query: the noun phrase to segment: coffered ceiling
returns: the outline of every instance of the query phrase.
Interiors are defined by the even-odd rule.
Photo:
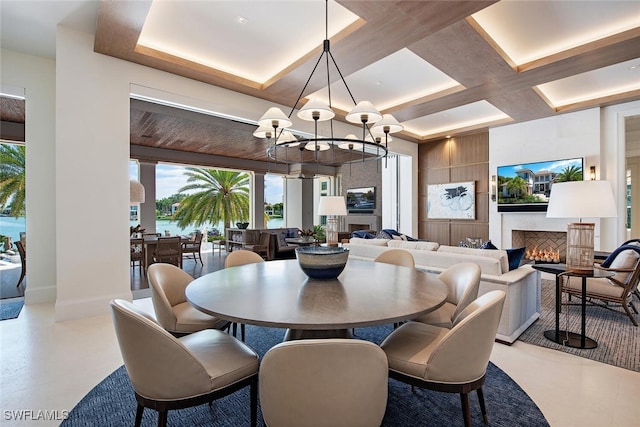
[[[332,53],[356,101],[369,99],[384,113],[391,113],[406,127],[397,137],[417,143],[424,143],[450,135],[458,135],[507,124],[537,119],[582,109],[608,105],[640,99],[640,1],[389,1],[331,0],[328,5],[328,30]],[[320,54],[325,33],[325,2],[316,0],[300,1],[77,1],[21,2],[2,0],[2,47],[15,50],[27,50],[34,37],[20,36],[38,30],[46,41],[47,16],[74,28],[95,33],[95,51],[288,106],[294,105]],[[182,132],[171,131],[181,119],[165,117],[140,103],[131,111],[131,144],[163,146],[178,150],[192,150],[191,141],[199,141],[198,148],[217,155],[264,157],[264,150],[251,135],[254,127],[232,121],[218,136],[231,132],[246,145],[229,152],[212,140],[211,126],[224,126],[220,118],[198,121]],[[354,104],[334,67],[330,69],[331,99],[339,121]],[[312,98],[327,99],[327,78],[325,70],[315,73],[297,107]],[[174,121],[170,126],[155,126],[156,134],[149,134],[149,120]],[[244,117],[249,124],[260,117]]]

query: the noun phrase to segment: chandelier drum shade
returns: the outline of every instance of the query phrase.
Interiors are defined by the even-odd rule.
[[[382,114],[367,100],[356,102],[331,52],[328,36],[328,1],[325,0],[325,39],[323,43],[323,50],[289,114],[285,115],[278,107],[271,107],[258,121],[259,128],[254,132],[254,136],[267,139],[269,143],[267,154],[268,160],[288,164],[319,165],[336,167],[357,162],[378,160],[387,157],[388,151],[389,134],[403,130],[403,126],[389,114]],[[332,109],[331,90],[330,59],[355,106],[345,116],[345,121],[361,126],[362,131],[361,135],[344,137],[334,135],[333,121],[336,114]],[[309,99],[296,114],[299,119],[314,122],[314,134],[309,137],[296,137],[287,129],[293,125],[291,117],[296,107],[301,101],[311,80],[324,58],[328,96],[328,104],[317,99]],[[328,121],[329,125],[325,135],[319,135],[318,123]]]

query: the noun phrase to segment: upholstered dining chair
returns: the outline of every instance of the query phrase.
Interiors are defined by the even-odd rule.
[[[182,268],[182,249],[181,238],[180,236],[164,237],[160,237],[158,237],[156,246],[153,252],[153,261],[157,263],[169,263]]]
[[[180,336],[206,329],[224,329],[230,327],[230,322],[211,316],[196,309],[186,300],[185,290],[188,284],[193,281],[193,277],[181,269],[171,264],[161,263],[156,263],[149,266],[147,274],[151,290],[151,294],[154,310],[158,323],[166,330],[176,336]]]
[[[203,235],[201,232],[196,232],[194,235],[192,240],[182,242],[182,257],[187,256],[187,258],[190,253],[193,257],[193,260],[197,262],[198,258],[202,266],[203,262],[201,256],[201,250]]]
[[[235,250],[228,254],[225,260],[225,268],[255,263],[260,263],[266,261],[258,253],[248,250],[240,249],[242,250]],[[241,339],[244,343],[245,339],[245,331],[246,329],[244,324],[240,324],[241,334]],[[238,323],[234,322],[232,324],[232,332],[234,336],[237,336],[237,329]]]
[[[404,324],[389,334],[380,345],[388,357],[390,377],[414,386],[443,392],[460,394],[465,427],[471,427],[471,417],[468,395],[471,391],[476,390],[484,423],[489,424],[482,389],[506,294],[502,291],[491,291],[478,298],[466,307],[456,319],[452,329],[443,328],[412,321]]]
[[[481,269],[476,263],[457,263],[442,272],[437,277],[447,285],[448,291],[447,299],[444,304],[436,310],[420,317],[412,319],[420,322],[450,329],[453,325],[457,317],[470,303],[476,299],[478,295],[481,276]]]
[[[608,258],[600,264],[596,264],[595,268],[615,273],[614,277],[604,278],[586,278],[586,293],[584,297],[591,301],[596,300],[602,301],[606,304],[610,303],[619,304],[634,325],[639,326],[630,308],[638,315],[638,311],[632,301],[633,295],[637,292],[640,279],[640,244],[630,241],[614,250]],[[570,296],[582,297],[582,281],[563,277],[562,284],[562,291]]]
[[[388,395],[388,365],[385,353],[376,345],[368,341],[347,339],[307,339],[280,343],[268,351],[262,359],[259,376],[259,388],[260,402],[265,425],[272,427],[294,426],[299,427],[324,425],[334,427],[379,426],[385,413]]]
[[[178,339],[167,332],[150,317],[130,302],[122,300],[112,300],[110,305],[117,338],[126,370],[134,389],[137,406],[135,426],[140,426],[145,407],[158,411],[158,426],[167,426],[167,411],[200,405],[230,394],[245,387],[250,386],[251,426],[257,425],[257,381],[259,365],[258,355],[250,348],[235,338],[219,330],[207,329]]]
[[[415,262],[413,257],[411,253],[405,250],[401,249],[389,249],[379,254],[374,260],[376,262],[380,262],[402,266],[406,267],[415,268]]]
[[[264,259],[258,253],[251,251],[242,249],[240,250],[235,250],[228,254],[225,260],[225,268],[242,265],[253,263],[264,262]]]
[[[145,273],[146,252],[143,238],[130,238],[130,256],[131,266],[134,270],[137,262],[137,265],[140,270],[141,274]]]

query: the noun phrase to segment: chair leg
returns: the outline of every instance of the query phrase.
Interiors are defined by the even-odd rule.
[[[24,269],[22,269],[20,277],[17,283],[16,287],[19,287],[23,280],[25,276],[25,272]]]
[[[142,405],[138,404],[137,406],[135,422],[135,427],[140,427],[143,414],[144,408]]]
[[[251,427],[257,427],[257,393],[258,395],[257,386],[257,377],[250,383],[250,395]]]
[[[158,416],[158,427],[166,427],[167,423],[167,412],[169,412],[165,410],[163,411],[159,411]]]
[[[466,393],[460,393],[462,407],[464,422],[465,427],[471,427],[471,416],[470,411],[468,394]]]
[[[481,387],[476,390],[477,394],[483,419],[484,424],[488,425],[489,424],[488,417],[486,409],[484,397],[482,388]]]
[[[622,305],[627,315],[635,326],[636,326],[637,328],[638,324],[630,310],[627,303],[623,302]],[[634,309],[635,311],[635,308]]]

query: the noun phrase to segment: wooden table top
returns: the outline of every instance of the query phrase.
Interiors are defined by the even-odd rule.
[[[407,320],[432,311],[444,304],[447,294],[447,286],[434,276],[414,269],[376,262],[351,259],[338,279],[326,281],[310,280],[301,270],[296,259],[243,265],[220,270],[195,279],[186,289],[187,300],[201,311],[226,320],[262,326],[310,330],[342,329],[383,324]]]

